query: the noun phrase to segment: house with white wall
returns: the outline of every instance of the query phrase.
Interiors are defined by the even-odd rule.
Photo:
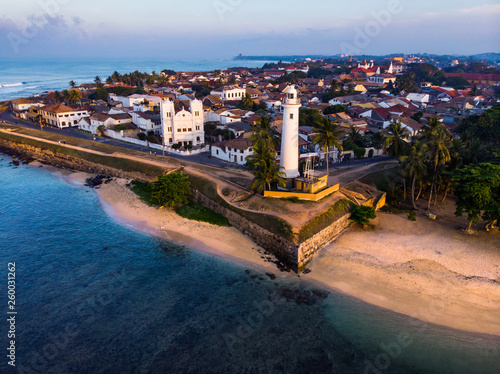
[[[132,107],[137,104],[143,103],[146,101],[153,103],[154,106],[158,106],[162,99],[158,96],[138,94],[134,94],[127,97],[121,96],[114,94],[110,94],[108,99],[112,102],[121,102],[124,107]]]
[[[145,132],[153,131],[157,135],[161,134],[161,121],[155,121],[155,117],[152,113],[148,113],[140,111],[131,112],[132,118],[133,123],[140,129]]]
[[[12,108],[13,114],[17,117],[24,119],[28,119],[26,117],[26,113],[33,107],[42,107],[43,105],[44,104],[37,103],[31,100],[23,98],[19,98],[11,101]]]
[[[220,97],[223,101],[234,100],[240,100],[244,97],[245,97],[246,92],[246,88],[242,88],[237,85],[226,85],[228,86],[223,86],[211,91],[211,95],[216,95]]]
[[[395,76],[391,74],[376,74],[367,78],[367,82],[383,84],[387,84],[390,82],[394,83],[396,80],[396,76]]]
[[[78,122],[84,117],[88,117],[90,115],[86,109],[74,109],[70,107],[66,106],[62,104],[57,104],[55,105],[49,105],[43,106],[39,109],[39,113],[41,114],[43,122],[48,125],[54,126],[60,128],[66,128],[71,127],[78,126]]]
[[[236,163],[240,165],[245,165],[247,157],[253,154],[253,150],[251,147],[251,140],[244,138],[239,139],[234,139],[220,142],[215,144],[211,146],[211,156],[222,160],[227,162]]]
[[[97,134],[99,126],[103,126],[106,130],[117,125],[124,125],[132,123],[132,116],[126,113],[113,114],[99,113],[93,113],[90,117],[80,120],[78,124],[79,129],[90,132],[93,134]]]

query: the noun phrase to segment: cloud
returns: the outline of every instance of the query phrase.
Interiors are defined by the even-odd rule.
[[[489,4],[470,8],[466,8],[458,9],[455,11],[462,14],[473,15],[483,15],[500,14],[500,4]]]

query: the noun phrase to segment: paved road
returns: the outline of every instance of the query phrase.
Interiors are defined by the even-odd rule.
[[[199,155],[181,156],[173,154],[167,156],[181,160],[186,160],[191,162],[219,167],[226,167],[240,169],[245,169],[245,167],[232,163],[225,162],[221,160],[209,157],[209,153],[206,152]],[[336,170],[363,165],[376,163],[389,160],[389,157],[384,156],[370,159],[358,160],[354,160],[346,162],[330,164],[330,170]],[[112,139],[98,137],[95,141],[107,144],[144,152],[145,153],[162,154],[162,151],[152,150],[136,145]],[[49,126],[43,126],[43,131],[46,131],[63,135],[90,140],[93,140],[93,136],[89,134],[79,132],[76,128],[61,129]],[[40,125],[17,118],[9,112],[4,112],[0,114],[0,120],[12,124],[16,124],[28,128],[40,130]],[[319,170],[326,170],[326,165],[315,168]]]

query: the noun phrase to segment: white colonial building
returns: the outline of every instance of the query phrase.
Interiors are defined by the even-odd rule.
[[[175,144],[180,144],[183,146],[189,145],[194,146],[199,146],[204,144],[204,115],[202,102],[198,100],[184,101],[176,100],[175,102],[165,98],[160,105],[161,119],[161,123],[163,138],[163,144],[166,146],[171,146]]]
[[[57,104],[55,105],[49,105],[41,107],[39,111],[45,124],[61,128],[65,128],[69,127],[78,126],[78,122],[83,118],[89,116],[89,112],[85,109],[80,110],[69,107],[62,104]]]
[[[218,143],[211,146],[211,156],[222,160],[227,162],[236,163],[240,165],[245,165],[247,157],[253,154],[253,150],[251,147],[251,141],[246,138],[239,138],[241,139],[236,139],[224,141]]]
[[[226,86],[223,86],[211,91],[211,95],[216,95],[220,97],[221,99],[225,101],[230,100],[240,100],[244,97],[245,97],[246,92],[246,88],[242,88],[237,85],[230,85]]]
[[[43,105],[44,104],[36,103],[28,99],[23,98],[19,98],[11,101],[12,109],[14,115],[23,119],[27,119],[26,115],[30,109],[30,108],[35,107],[42,107]]]
[[[88,117],[84,118],[78,122],[78,126],[80,130],[87,131],[95,135],[98,131],[99,127],[102,126],[106,129],[109,129],[117,125],[124,125],[132,123],[132,116],[126,113],[111,114],[101,113],[95,113]]]

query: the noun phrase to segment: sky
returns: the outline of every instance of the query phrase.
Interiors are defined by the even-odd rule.
[[[352,2],[333,0],[318,0],[310,2],[302,0],[191,0],[187,1],[151,0],[26,0],[20,1],[0,0],[0,58],[33,57],[123,58],[131,57],[195,59],[229,58],[241,53],[245,55],[303,55],[368,54],[381,55],[393,53],[473,54],[500,51],[500,1],[478,0],[474,2],[459,0],[359,0]]]

